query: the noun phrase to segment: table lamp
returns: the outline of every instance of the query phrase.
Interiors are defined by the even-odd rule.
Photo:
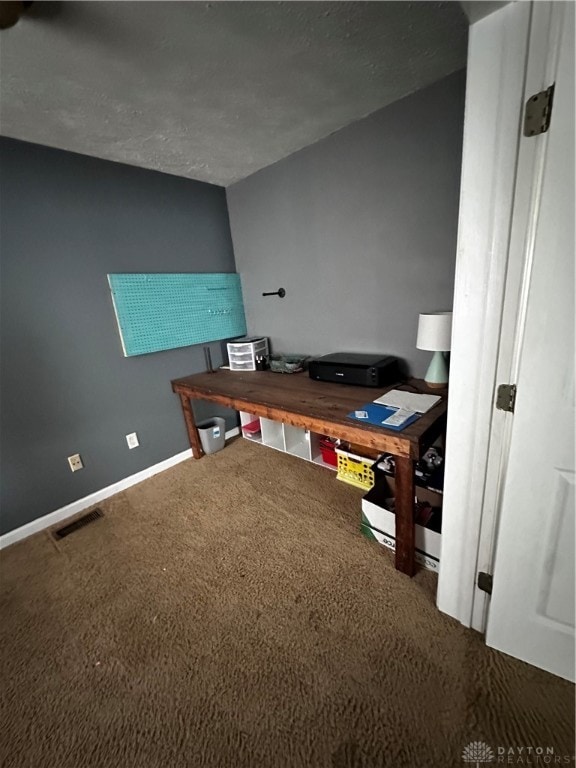
[[[446,386],[448,381],[448,373],[444,353],[450,350],[451,344],[452,312],[442,312],[424,313],[419,315],[417,342],[416,348],[435,352],[433,356],[425,376],[426,384],[432,388],[442,388]]]

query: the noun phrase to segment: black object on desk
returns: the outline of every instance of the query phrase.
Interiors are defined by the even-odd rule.
[[[321,381],[334,382],[373,387],[382,387],[394,384],[399,381],[399,372],[398,361],[397,357],[358,353],[334,353],[314,359],[309,362],[309,372],[310,378]]]

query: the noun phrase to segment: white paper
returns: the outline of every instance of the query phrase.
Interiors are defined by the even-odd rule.
[[[403,425],[406,421],[410,419],[414,416],[415,412],[404,408],[399,408],[395,413],[389,416],[385,420],[381,421],[383,426],[399,427]]]
[[[373,402],[391,407],[404,408],[422,414],[428,411],[441,400],[440,396],[407,392],[395,389],[386,393]]]

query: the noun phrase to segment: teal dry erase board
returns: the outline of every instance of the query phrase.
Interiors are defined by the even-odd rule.
[[[167,273],[163,274],[109,274],[108,279],[125,357],[246,335],[246,325],[239,274],[232,273],[186,273],[178,274]]]

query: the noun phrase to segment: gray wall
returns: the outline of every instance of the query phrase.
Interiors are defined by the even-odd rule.
[[[237,268],[241,272],[249,333],[268,335],[276,352],[323,354],[335,351],[384,352],[406,359],[414,375],[424,375],[431,354],[415,350],[418,312],[451,309],[452,303],[457,227],[465,86],[465,72],[459,72],[366,118],[226,189]],[[263,291],[275,290],[281,286],[288,292],[284,299],[260,296]]]
[[[189,447],[177,397],[171,392],[170,379],[205,369],[202,348],[197,346],[131,358],[123,357],[106,277],[108,272],[234,272],[234,263],[224,189],[214,186],[7,139],[0,139],[1,267],[1,533],[10,530],[154,464]],[[68,467],[67,455],[81,453],[86,468],[73,474]],[[136,430],[142,446],[129,451],[124,435]],[[221,362],[219,342],[212,345],[214,362]],[[228,412],[227,427],[235,425],[235,414]]]

